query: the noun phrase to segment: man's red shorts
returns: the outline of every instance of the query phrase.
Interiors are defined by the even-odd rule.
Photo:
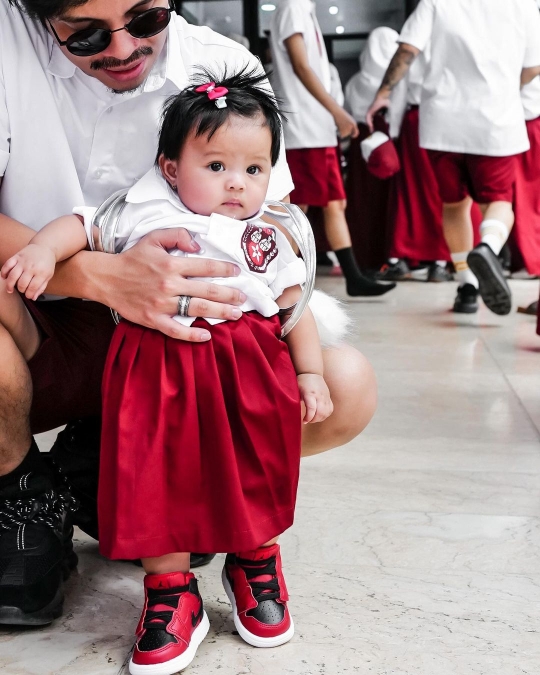
[[[42,333],[43,341],[38,351],[29,363],[33,386],[33,400],[31,412],[31,433],[39,433],[81,418],[101,415],[101,382],[109,345],[115,326],[109,309],[99,303],[74,299],[66,300],[34,302],[25,300],[26,305]]]
[[[291,194],[291,203],[305,205],[316,207],[326,207],[330,201],[346,200],[346,196],[341,171],[340,160],[337,146],[328,148],[316,148],[287,150],[286,156],[295,186],[294,190]]]
[[[487,204],[497,201],[512,202],[514,197],[514,187],[517,155],[502,157],[491,157],[461,153],[456,153],[428,150],[430,161],[434,170],[443,203],[449,204],[460,202],[470,195],[476,203]]]

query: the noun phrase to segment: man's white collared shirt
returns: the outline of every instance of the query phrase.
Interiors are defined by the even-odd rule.
[[[0,212],[12,217],[37,230],[56,217],[70,212],[75,204],[99,205],[114,192],[131,186],[153,166],[156,154],[159,123],[163,104],[167,97],[188,86],[190,77],[197,66],[207,67],[220,73],[225,65],[229,73],[247,63],[260,67],[259,61],[240,45],[204,27],[193,26],[174,14],[168,30],[166,46],[144,84],[135,92],[122,95],[114,94],[94,78],[87,76],[70,62],[44,27],[23,14],[5,0],[0,0],[0,175],[3,179],[0,195]],[[268,194],[268,199],[283,199],[294,187],[283,154],[273,171]]]
[[[246,220],[238,220],[218,214],[203,216],[191,212],[181,201],[160,174],[159,169],[153,167],[128,192],[125,205],[116,228],[117,242],[124,242],[121,250],[127,250],[152,231],[180,227],[187,229],[200,247],[200,252],[192,254],[177,250],[171,251],[172,256],[206,258],[236,264],[240,270],[239,276],[232,278],[206,278],[200,280],[242,290],[248,299],[240,308],[243,312],[256,311],[266,318],[275,315],[279,310],[276,300],[281,296],[286,288],[302,284],[306,281],[306,265],[294,252],[286,236],[277,228],[270,225],[261,219],[265,211],[263,206],[259,212]],[[84,217],[89,243],[92,237],[91,221],[95,208],[79,207],[73,211]],[[187,326],[193,324],[196,318],[175,316],[174,319]],[[206,319],[211,324],[221,323],[220,319]]]

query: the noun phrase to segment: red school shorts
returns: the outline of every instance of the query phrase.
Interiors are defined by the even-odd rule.
[[[73,299],[35,302],[23,299],[42,335],[42,344],[28,364],[32,380],[33,396],[30,419],[32,433],[38,433],[52,429],[77,419],[101,415],[101,383],[107,355],[115,325],[109,308],[96,302]]]
[[[516,171],[516,155],[501,157],[492,157],[462,153],[457,153],[428,150],[428,154],[435,174],[443,203],[448,204],[460,202],[468,196],[472,197],[475,202],[482,204],[487,204],[497,201],[512,202],[514,197],[514,186]]]
[[[316,207],[326,207],[330,201],[346,200],[346,195],[341,170],[338,148],[336,147],[299,149],[287,150],[286,156],[295,186],[295,188],[291,194],[291,203]]]

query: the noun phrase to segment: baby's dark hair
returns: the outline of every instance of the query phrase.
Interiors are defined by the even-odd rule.
[[[227,122],[231,114],[250,119],[262,114],[271,133],[271,165],[275,165],[280,155],[282,126],[278,103],[271,91],[262,86],[267,78],[260,68],[247,65],[230,76],[225,69],[221,76],[201,67],[194,76],[190,86],[166,101],[163,112],[156,163],[162,153],[168,159],[174,160],[179,156],[189,134],[195,129],[195,136],[207,135],[209,139]],[[226,96],[227,107],[218,108],[214,100],[210,100],[206,92],[196,92],[196,87],[215,81],[216,87],[224,87],[229,90]]]

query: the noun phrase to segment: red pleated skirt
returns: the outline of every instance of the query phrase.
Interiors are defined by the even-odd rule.
[[[516,162],[516,174],[514,203],[515,221],[513,236],[528,272],[534,275],[540,275],[540,118],[527,122],[528,133],[531,147],[529,151],[518,156]]]
[[[208,329],[213,338],[207,343],[191,343],[174,340],[161,333],[124,321],[115,330],[105,368],[103,386],[103,416],[99,500],[99,524],[100,550],[105,556],[117,559],[161,556],[173,552],[235,552],[256,548],[292,526],[299,472],[301,437],[301,410],[297,381],[286,343],[279,339],[281,327],[277,316],[267,319],[252,311],[236,322],[226,322],[211,326],[199,318],[194,325]]]

